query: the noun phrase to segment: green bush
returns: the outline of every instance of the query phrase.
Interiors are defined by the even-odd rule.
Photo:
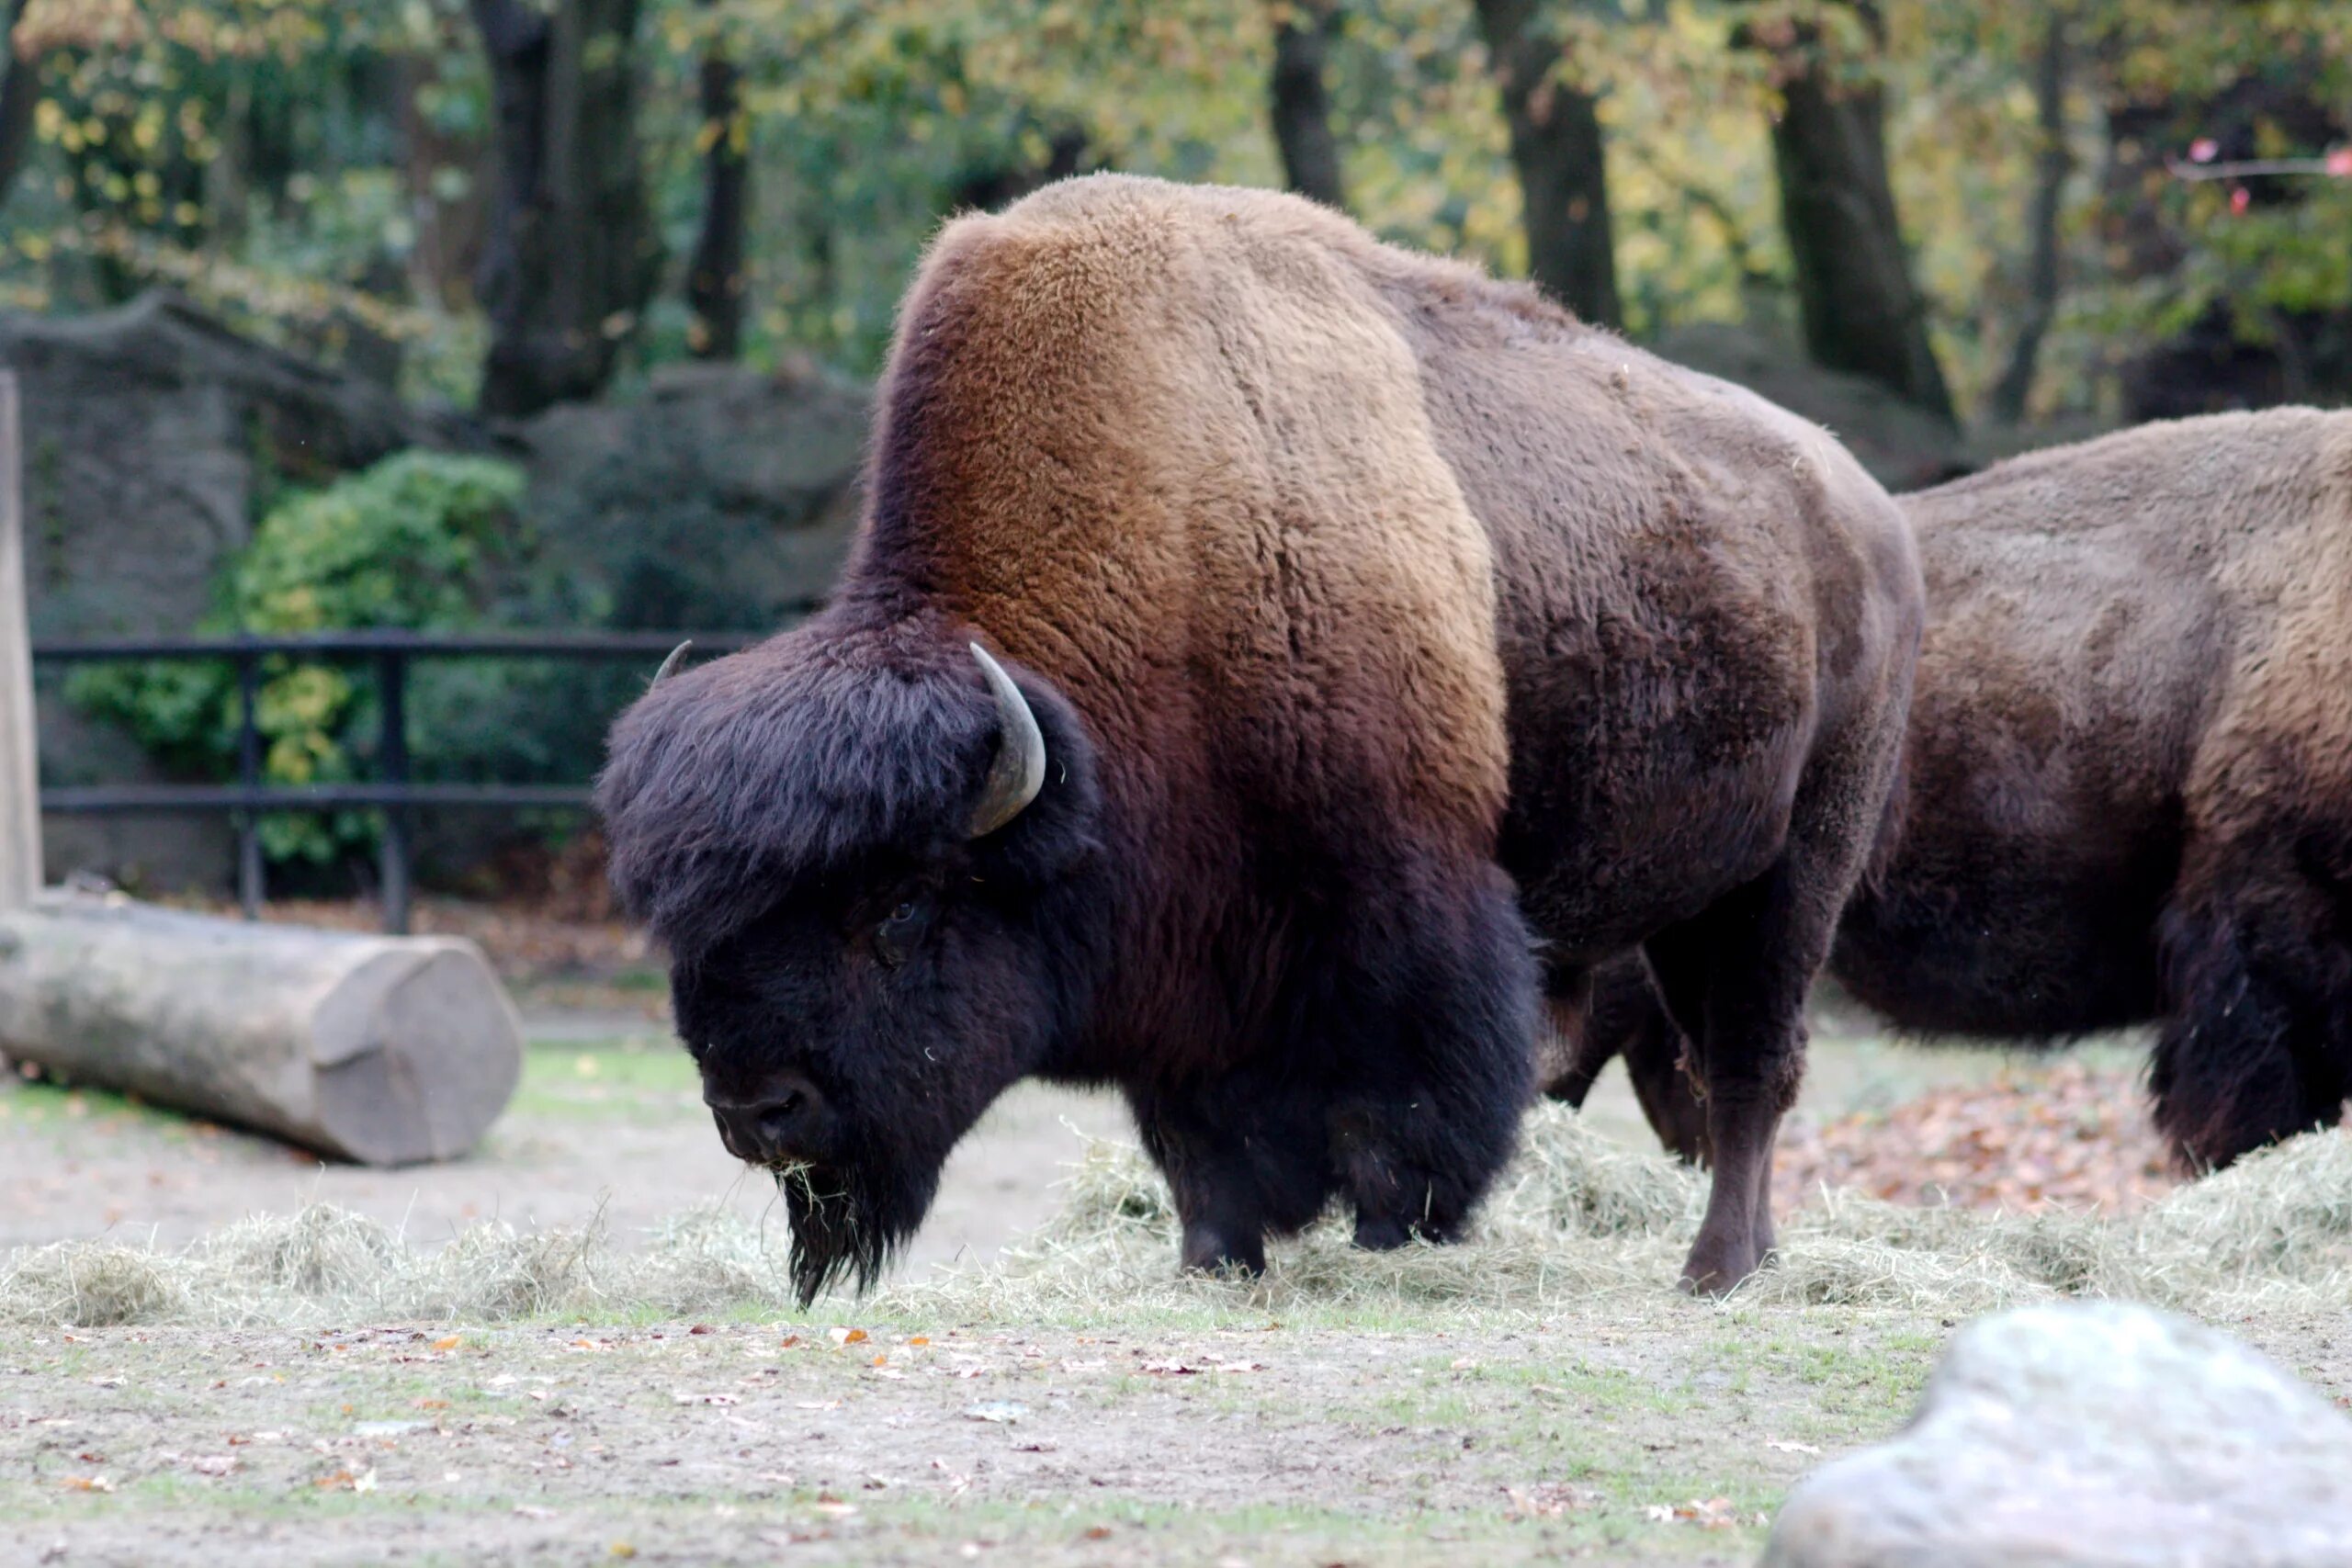
[[[293,493],[273,507],[216,586],[217,607],[198,626],[203,633],[297,633],[366,627],[451,631],[497,621],[500,597],[529,550],[517,509],[526,483],[520,468],[496,460],[412,451],[319,491]],[[239,720],[235,672],[228,664],[157,663],[85,670],[69,685],[69,697],[89,713],[122,724],[153,755],[184,776],[234,777]],[[372,676],[331,663],[281,656],[265,661],[257,709],[267,780],[290,785],[341,782],[361,777],[379,733]],[[273,816],[261,823],[264,849],[272,859],[324,863],[374,841],[380,829],[372,812]],[[480,672],[426,663],[412,675],[410,732],[419,772],[429,773],[449,728],[432,722],[437,709],[496,707]]]

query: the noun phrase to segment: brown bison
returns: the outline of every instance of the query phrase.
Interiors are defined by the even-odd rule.
[[[2162,1023],[2150,1073],[2157,1122],[2191,1168],[2217,1167],[2280,1136],[2336,1121],[2352,1082],[2352,414],[2285,410],[2159,423],[2010,461],[1980,475],[1902,499],[1925,558],[1930,616],[1886,859],[1867,875],[1839,926],[1831,970],[1861,1000],[1909,1030],[2045,1042],[2154,1019]],[[1707,1119],[1674,1066],[1680,1042],[1632,969],[1612,969],[1555,1094],[1578,1102],[1607,1056],[1622,1049],[1654,1126],[1687,1158],[1705,1152]]]
[[[923,1216],[949,1148],[1021,1077],[1119,1086],[1176,1196],[1185,1265],[1261,1267],[1265,1236],[1294,1232],[1342,1196],[1366,1247],[1456,1235],[1516,1139],[1544,987],[1572,999],[1589,963],[1645,939],[1703,1042],[1719,1175],[1690,1278],[1717,1287],[1748,1273],[1770,1241],[1766,1157],[1800,1070],[1802,999],[1875,828],[1894,767],[1921,609],[1916,558],[1894,505],[1826,434],[1741,390],[1652,359],[1515,286],[1378,243],[1330,211],[1285,196],[1097,175],[945,228],[907,297],[879,401],[860,538],[828,610],[765,645],[659,682],[616,724],[601,790],[616,887],[670,949],[677,1021],[728,1148],[780,1172],[804,1297],[844,1272],[865,1283]]]

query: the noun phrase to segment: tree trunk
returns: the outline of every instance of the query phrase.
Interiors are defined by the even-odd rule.
[[[1615,276],[1603,140],[1593,96],[1565,86],[1557,79],[1564,47],[1542,29],[1539,0],[1476,0],[1477,16],[1499,85],[1513,162],[1521,183],[1531,278],[1586,321],[1614,327],[1623,320]]]
[[[31,145],[39,92],[39,60],[17,53],[13,40],[15,28],[22,16],[28,0],[10,0],[5,14],[5,31],[0,31],[0,45],[5,45],[6,67],[0,73],[0,209],[6,209]]]
[[[2067,76],[2065,12],[2054,5],[2046,16],[2042,52],[2036,70],[2038,126],[2041,141],[2038,164],[2039,175],[2028,227],[2032,245],[2028,281],[2028,303],[2007,366],[1987,398],[1992,417],[2013,425],[2022,421],[2028,410],[2041,345],[2056,314],[2061,285],[2061,202],[2073,163],[2067,147],[2064,106]]]
[[[699,99],[704,140],[705,202],[701,230],[688,272],[687,302],[694,317],[689,331],[689,350],[698,358],[732,361],[740,355],[746,279],[744,268],[749,214],[748,123],[741,107],[741,73],[720,39],[713,39],[699,64]]]
[[[559,400],[592,397],[606,386],[654,282],[658,261],[637,136],[633,49],[640,0],[562,0],[546,11],[526,0],[469,0],[490,62],[496,118],[497,177],[478,286],[492,330],[481,400],[486,413],[520,418]]]
[[[1860,71],[1826,56],[1819,30],[1808,25],[1784,27],[1785,36],[1767,39],[1744,28],[1744,41],[1771,50],[1778,61],[1784,104],[1771,132],[1785,231],[1794,261],[1802,323],[1809,355],[1816,364],[1865,376],[1948,422],[1953,418],[1950,394],[1929,343],[1924,298],[1915,284],[1900,232],[1886,162],[1883,92],[1871,65]],[[1883,25],[1874,3],[1855,4],[1874,53],[1883,47]]]
[[[954,198],[956,209],[993,211],[1058,179],[1069,177],[1088,166],[1088,142],[1083,130],[1067,126],[1055,130],[1048,139],[1046,162],[1041,166],[990,162],[967,170],[956,183]]]
[[[477,949],[459,939],[377,937],[227,920],[101,897],[50,895],[0,919],[0,1052],[68,1079],[137,1096],[149,1103],[261,1131],[329,1156],[373,1165],[402,1165],[453,1157],[471,1149],[506,1104],[520,1076],[521,1037],[514,1011]]]
[[[1345,209],[1344,188],[1340,152],[1331,121],[1331,109],[1325,73],[1329,41],[1339,29],[1340,13],[1334,0],[1285,0],[1274,34],[1274,60],[1271,81],[1271,117],[1289,189],[1336,209]]]

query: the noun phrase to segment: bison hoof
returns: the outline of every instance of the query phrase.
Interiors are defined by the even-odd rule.
[[[1718,1297],[1725,1296],[1762,1267],[1766,1259],[1752,1242],[1712,1245],[1703,1235],[1693,1247],[1677,1286],[1687,1294]]]
[[[1186,1226],[1182,1247],[1182,1265],[1185,1270],[1212,1273],[1233,1271],[1248,1275],[1261,1274],[1266,1264],[1262,1236],[1206,1225]]]

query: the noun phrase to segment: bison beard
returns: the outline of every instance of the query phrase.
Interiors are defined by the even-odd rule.
[[[787,1214],[792,1235],[790,1270],[800,1305],[806,1309],[829,1285],[851,1277],[862,1292],[877,1281],[895,1250],[913,1235],[925,1214],[936,1187],[936,1169],[928,1179],[915,1180],[862,1167],[846,1170],[795,1164],[775,1169],[775,1180]]]

